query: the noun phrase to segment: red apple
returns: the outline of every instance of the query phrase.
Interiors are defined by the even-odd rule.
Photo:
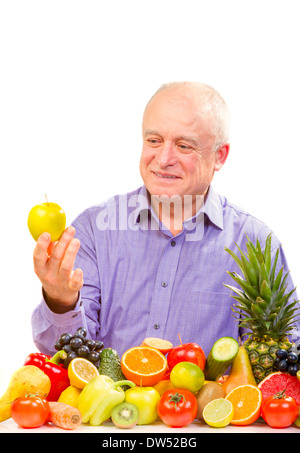
[[[187,343],[185,344],[181,344],[172,348],[169,352],[167,357],[169,369],[172,370],[175,365],[180,362],[184,361],[193,363],[198,365],[203,372],[205,367],[206,361],[206,357],[202,348],[198,344],[194,343]]]

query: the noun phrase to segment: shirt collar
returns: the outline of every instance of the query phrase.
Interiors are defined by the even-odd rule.
[[[212,186],[210,186],[206,195],[204,203],[195,216],[190,219],[188,219],[184,222],[185,226],[187,223],[195,221],[195,219],[201,218],[202,213],[206,214],[209,219],[214,225],[223,230],[223,212],[221,202],[219,197],[213,189]],[[140,213],[146,210],[150,212],[156,219],[156,216],[151,207],[149,196],[146,188],[144,184],[140,189],[139,194],[142,198],[143,202],[136,211],[136,215],[137,214],[135,219],[136,223],[139,223],[140,217]]]
[[[215,191],[213,190],[212,186],[210,186],[204,202],[204,206],[199,210],[203,209],[205,213],[213,224],[222,230],[223,230],[223,211],[220,198],[219,197]]]

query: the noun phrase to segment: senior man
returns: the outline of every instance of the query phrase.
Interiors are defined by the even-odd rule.
[[[197,342],[207,355],[215,341],[222,336],[240,337],[239,324],[232,315],[233,300],[228,289],[223,285],[233,283],[226,271],[237,270],[236,264],[223,247],[235,250],[235,243],[245,250],[245,233],[254,241],[258,238],[263,243],[271,231],[265,224],[214,192],[212,185],[214,173],[222,168],[229,154],[229,115],[227,105],[217,91],[206,84],[187,82],[177,82],[164,85],[155,93],[146,106],[142,122],[143,146],[140,162],[140,172],[145,185],[128,194],[117,195],[106,202],[87,209],[76,218],[49,254],[50,237],[46,232],[38,239],[34,252],[34,269],[42,284],[43,297],[32,316],[34,342],[40,350],[50,354],[54,352],[54,345],[62,332],[75,332],[81,325],[87,329],[88,337],[102,341],[106,347],[113,347],[120,355],[129,348],[141,344],[144,338],[151,336],[167,339],[175,345],[179,343],[178,333],[184,343]],[[281,247],[278,264],[288,270],[284,253]],[[280,244],[273,233],[272,248],[273,254]],[[289,289],[294,287],[289,275]]]

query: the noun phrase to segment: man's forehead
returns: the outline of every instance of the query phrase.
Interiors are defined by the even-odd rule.
[[[209,115],[200,114],[196,111],[185,109],[176,111],[171,109],[168,111],[159,108],[154,111],[150,111],[144,116],[142,126],[143,136],[154,135],[162,135],[169,132],[174,134],[179,138],[185,138],[191,141],[196,140],[205,133],[206,134],[210,132],[213,124],[211,116]]]
[[[187,90],[182,87],[176,87],[172,88],[167,88],[157,93],[149,102],[146,107],[144,112],[143,121],[146,119],[150,119],[159,115],[164,117],[170,114],[170,117],[178,115],[181,117],[182,121],[193,124],[197,121],[207,122],[211,115],[211,109],[208,104],[209,102],[200,92]]]

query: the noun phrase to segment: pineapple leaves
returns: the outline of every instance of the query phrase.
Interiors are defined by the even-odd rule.
[[[269,234],[266,240],[265,248],[263,256],[264,260],[264,263],[267,275],[269,275],[271,271],[271,234]]]
[[[284,275],[284,266],[277,272],[277,266],[280,250],[280,245],[276,251],[273,260],[271,250],[271,233],[266,238],[264,250],[263,250],[257,237],[255,245],[246,234],[247,241],[246,242],[247,254],[242,252],[241,248],[235,244],[240,254],[240,258],[231,250],[225,247],[225,251],[228,252],[238,265],[242,273],[243,277],[235,272],[226,271],[239,287],[238,288],[224,283],[224,286],[231,290],[234,294],[229,294],[237,303],[233,304],[232,310],[234,318],[240,323],[240,327],[244,327],[251,332],[253,336],[259,339],[265,336],[269,338],[282,339],[293,329],[297,317],[300,317],[298,303],[300,302],[295,300],[290,304],[289,300],[296,289],[287,292],[287,278],[289,273]]]
[[[280,286],[280,290],[283,288],[287,279],[289,272],[284,276],[284,277],[282,281]]]
[[[246,243],[247,250],[248,252],[249,262],[256,275],[257,280],[259,276],[260,266],[258,260],[255,253],[255,249],[253,244],[250,242],[252,241],[248,240],[249,242]],[[251,247],[250,243],[252,244],[252,246]]]
[[[263,299],[269,302],[271,301],[272,293],[272,292],[269,285],[266,281],[267,280],[263,280],[260,286],[260,293]]]
[[[270,276],[270,286],[273,287],[275,275],[276,268],[279,254],[279,249],[280,251],[279,247],[276,252],[272,268]]]
[[[263,253],[261,249],[261,246],[259,241],[257,237],[256,246],[256,253],[258,260],[260,264],[260,265],[264,262],[264,258]]]
[[[246,257],[241,250],[237,244],[235,244],[238,248],[240,252],[241,255],[241,259],[238,258],[236,254],[226,247],[225,246],[225,251],[227,251],[232,257],[235,260],[243,274],[248,283],[252,285],[257,286],[258,282],[258,275],[247,260]]]
[[[282,267],[279,271],[276,278],[275,279],[272,290],[274,294],[275,293],[278,291],[281,281],[283,273],[284,267]]]
[[[227,272],[239,285],[249,297],[250,298],[256,298],[259,294],[257,290],[247,282],[240,276],[236,273],[227,271]]]

